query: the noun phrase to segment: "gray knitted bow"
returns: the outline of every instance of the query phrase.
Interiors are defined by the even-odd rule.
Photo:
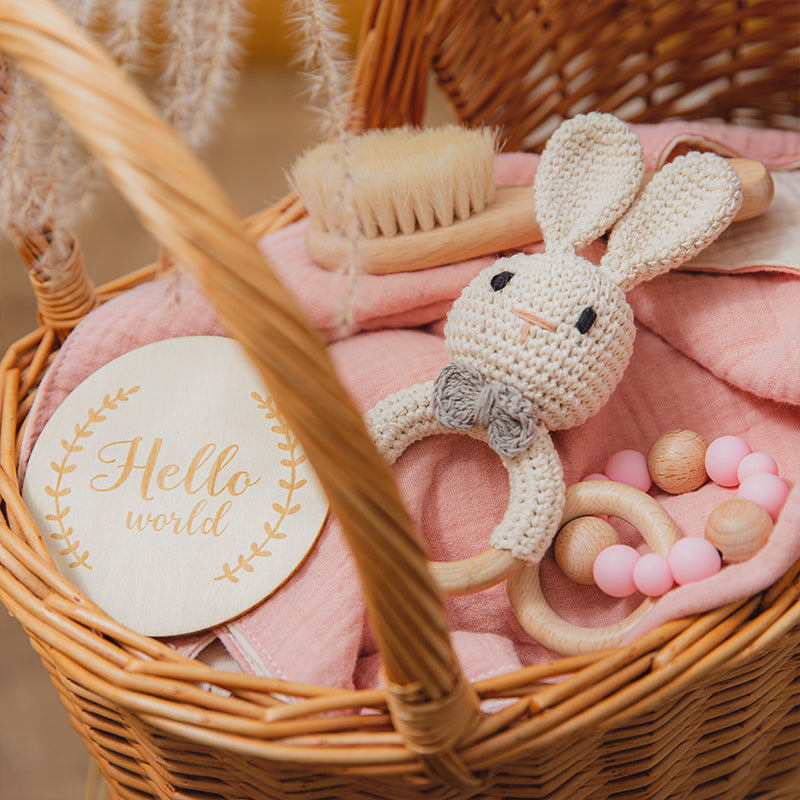
[[[491,447],[501,456],[512,457],[526,450],[534,438],[536,423],[534,406],[519,390],[503,383],[487,381],[475,367],[466,363],[451,362],[440,371],[434,383],[432,404],[435,417],[442,425],[457,430],[467,430],[476,425],[488,428],[488,440]]]

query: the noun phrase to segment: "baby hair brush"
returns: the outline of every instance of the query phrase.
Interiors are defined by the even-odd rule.
[[[495,133],[487,129],[468,129],[452,124],[436,128],[416,129],[408,127],[369,131],[350,140],[349,159],[339,158],[336,143],[325,143],[304,154],[292,167],[291,180],[309,212],[307,245],[312,258],[326,269],[337,270],[346,262],[350,240],[343,233],[353,223],[344,217],[355,212],[358,219],[360,268],[366,273],[379,274],[417,270],[516,248],[541,240],[531,186],[494,186]],[[761,163],[746,159],[729,160],[741,179],[744,202],[736,221],[759,216],[770,204],[774,191],[771,175]],[[352,203],[341,203],[341,187],[350,180]]]

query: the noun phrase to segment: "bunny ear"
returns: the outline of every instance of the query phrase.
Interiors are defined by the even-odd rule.
[[[642,149],[638,138],[622,121],[612,115],[593,112],[586,115],[579,115],[563,123],[549,139],[540,161],[534,187],[537,218],[548,252],[578,251],[605,233],[630,205],[640,186],[644,171]]]
[[[677,158],[655,174],[611,232],[606,253],[600,263],[625,291],[687,261],[711,243],[733,220],[742,202],[741,183],[735,171],[726,160],[714,154],[693,152]]]

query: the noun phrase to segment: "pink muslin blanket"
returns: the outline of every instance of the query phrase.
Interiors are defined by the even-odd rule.
[[[687,268],[639,286],[630,296],[639,329],[631,365],[609,403],[582,427],[552,434],[569,484],[601,469],[612,452],[630,447],[645,451],[659,434],[674,428],[691,428],[708,439],[735,433],[777,460],[791,491],[768,544],[749,563],[727,567],[715,577],[675,589],[659,600],[631,633],[631,639],[665,621],[706,610],[765,589],[800,556],[800,317],[800,231],[789,220],[800,209],[800,173],[778,174],[775,206],[759,219],[735,225]],[[347,278],[317,268],[304,247],[305,222],[299,222],[261,241],[264,253],[330,343],[329,351],[344,384],[363,412],[391,392],[434,377],[447,360],[441,335],[443,318],[460,290],[492,259],[484,258],[419,272],[359,278],[355,309],[356,335],[341,337],[339,324],[346,301]],[[183,653],[196,654],[217,636],[242,669],[280,678],[341,687],[371,687],[380,681],[376,649],[369,630],[356,569],[336,519],[330,519],[310,556],[292,579],[256,609],[216,631],[173,642]],[[506,510],[507,473],[491,450],[466,435],[435,436],[413,445],[395,464],[400,490],[435,560],[458,560],[486,549],[490,531]],[[50,414],[77,383],[114,357],[152,341],[182,335],[223,334],[207,301],[187,278],[177,294],[166,280],[141,286],[95,311],[70,336],[43,381],[27,427],[20,468]],[[447,600],[453,642],[467,677],[475,681],[553,657],[517,624],[502,585],[468,597]],[[650,170],[688,147],[757,158],[774,169],[800,166],[800,135],[697,124],[638,126]],[[549,553],[540,570],[549,603],[567,620],[584,625],[608,624],[627,615],[642,598],[611,599],[594,588],[581,587],[562,576]],[[686,535],[701,535],[710,510],[734,493],[710,483],[695,493],[673,497],[654,492]],[[532,183],[538,161],[534,155],[510,154],[496,159],[499,182]],[[645,547],[635,530],[623,528],[623,539],[644,551]]]

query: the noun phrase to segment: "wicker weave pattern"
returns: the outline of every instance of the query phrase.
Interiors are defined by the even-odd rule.
[[[676,798],[742,800],[752,792],[766,800],[795,800],[800,777],[800,563],[764,595],[693,619],[670,623],[626,648],[562,660],[465,687],[449,647],[440,604],[392,489],[375,468],[361,423],[342,402],[317,343],[288,312],[260,262],[250,264],[260,278],[245,282],[253,244],[199,167],[185,160],[163,127],[146,127],[147,110],[121,91],[109,91],[100,67],[84,70],[69,49],[83,50],[82,41],[43,0],[0,0],[0,35],[4,47],[24,55],[29,67],[76,105],[97,91],[103,97],[74,118],[107,162],[120,153],[107,129],[141,153],[135,168],[124,161],[116,176],[159,237],[187,260],[194,260],[234,331],[282,383],[298,436],[313,436],[320,419],[334,418],[309,453],[318,473],[342,499],[367,590],[389,676],[401,688],[390,698],[385,691],[349,692],[212,670],[118,625],[81,596],[55,569],[21,500],[15,478],[21,429],[64,330],[43,326],[12,347],[0,364],[0,598],[27,631],[87,746],[117,798],[226,798],[464,798]],[[547,35],[530,47],[527,24],[535,13],[551,14],[551,39],[562,45],[605,41],[591,86],[607,83],[611,33],[600,37],[599,15],[618,10],[617,25],[658,54],[654,29],[678,43],[675,4],[649,2],[650,20],[632,23],[633,3],[581,4],[589,33],[556,36],[567,15],[575,31],[579,11],[563,0],[519,13],[520,3],[393,1],[372,3],[365,17],[357,87],[366,125],[416,121],[423,110],[427,65],[434,59],[441,82],[461,109],[470,97],[478,115],[500,107],[508,146],[516,146],[571,106],[562,99],[567,90],[579,106],[601,101],[566,80],[568,59],[546,81],[561,89],[533,112],[513,57],[543,48]],[[783,47],[796,20],[795,2],[749,2],[710,4],[738,18],[742,41],[754,31]],[[760,101],[779,80],[782,85],[767,104],[773,113],[796,114],[797,76],[782,68],[796,57],[765,46],[760,52],[770,76],[742,91]],[[280,228],[302,211],[292,198],[247,222],[250,235]],[[416,722],[416,705],[422,713],[454,707],[455,736]],[[101,302],[153,276],[149,267],[99,291]],[[509,701],[495,715],[472,714],[475,699]],[[518,45],[501,47],[491,34],[494,26],[520,33]],[[643,92],[655,102],[648,120],[675,113],[675,107]],[[284,339],[247,328],[250,313],[260,314],[258,329],[273,324]],[[608,96],[629,100],[629,86],[612,83]],[[699,12],[681,3],[683,18],[693,23]],[[498,80],[495,86],[468,77],[482,72]],[[719,73],[729,74],[731,61],[720,57]],[[504,57],[493,63],[485,58],[492,47]],[[692,61],[682,80],[693,82]],[[60,52],[54,68],[49,46]]]
[[[800,88],[799,22],[796,5],[758,0],[701,0],[689,3],[679,0],[610,0],[588,3],[581,0],[525,0],[488,2],[484,0],[446,0],[436,11],[432,25],[433,67],[460,120],[469,125],[487,124],[502,129],[506,150],[537,149],[563,119],[588,110],[608,111],[632,122],[653,122],[672,118],[709,119],[783,127],[796,126]],[[393,124],[390,110],[381,123]]]
[[[610,798],[626,791],[637,797],[650,797],[655,780],[664,797],[743,799],[754,786],[790,800],[798,775],[796,727],[800,721],[800,614],[777,615],[800,594],[796,585],[751,623],[758,600],[719,613],[688,628],[681,624],[671,625],[623,655],[618,653],[581,668],[565,686],[549,686],[538,681],[554,670],[534,668],[480,685],[484,698],[519,696],[523,698],[499,715],[505,725],[470,745],[465,755],[477,770],[490,770],[478,792],[435,789],[415,775],[414,762],[404,755],[400,738],[387,730],[385,714],[368,727],[351,718],[341,732],[294,707],[291,723],[267,723],[252,711],[269,701],[266,681],[211,672],[200,665],[139,660],[106,645],[104,654],[118,665],[100,664],[90,649],[99,649],[103,641],[86,628],[104,629],[103,620],[86,614],[84,630],[72,629],[68,649],[55,631],[68,629],[65,602],[49,601],[47,612],[28,598],[32,614],[13,601],[8,605],[27,627],[75,722],[119,797],[203,797],[203,791],[227,798],[409,798],[415,789],[431,797]],[[205,678],[227,684],[240,696],[256,702],[247,715],[241,700],[185,695],[188,682]],[[381,707],[379,693],[350,693],[351,697],[315,706],[366,702]],[[562,662],[564,670],[580,667],[579,658]],[[551,709],[546,717],[535,713],[541,708]],[[307,690],[309,707],[316,702]]]

